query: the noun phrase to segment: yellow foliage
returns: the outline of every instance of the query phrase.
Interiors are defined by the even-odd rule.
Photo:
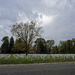
[[[25,51],[26,47],[26,45],[20,38],[18,41],[17,39],[12,49],[12,51],[17,52],[21,51]]]

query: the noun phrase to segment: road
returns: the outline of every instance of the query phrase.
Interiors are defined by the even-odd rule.
[[[75,63],[49,63],[51,64],[47,63],[49,64],[44,63],[42,64],[20,64],[16,65],[18,64],[12,65],[14,64],[8,65],[0,65],[0,75],[75,75]]]

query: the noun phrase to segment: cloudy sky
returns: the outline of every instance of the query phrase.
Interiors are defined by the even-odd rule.
[[[0,41],[4,35],[5,36],[9,36],[10,38],[11,34],[10,32],[10,28],[9,26],[13,25],[13,24],[21,22],[25,22],[29,21],[34,20],[36,21],[38,25],[42,26],[44,30],[44,34],[43,32],[42,37],[46,39],[46,40],[50,39],[48,40],[52,39],[55,40],[56,43],[54,44],[58,44],[60,40],[64,40],[62,41],[69,39],[75,38],[75,0],[0,0]],[[1,44],[1,41],[0,42]]]

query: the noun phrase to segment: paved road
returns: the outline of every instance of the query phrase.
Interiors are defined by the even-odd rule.
[[[0,75],[75,75],[75,63],[51,63],[49,64],[33,64],[25,65],[27,64],[21,65],[0,65]]]

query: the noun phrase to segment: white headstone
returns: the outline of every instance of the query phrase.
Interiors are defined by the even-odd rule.
[[[68,57],[71,59],[71,56]]]
[[[34,61],[34,57],[32,57],[32,61]]]
[[[74,59],[75,61],[75,57],[74,55]]]
[[[36,56],[36,59],[39,59],[39,56]]]
[[[47,57],[49,60],[49,55]]]
[[[61,56],[62,59],[64,59],[64,56]]]
[[[66,56],[65,55],[64,60],[66,60]]]
[[[30,59],[30,56],[28,56],[28,59]]]
[[[56,62],[57,58],[55,55],[55,60]]]
[[[46,57],[44,57],[43,59],[45,62],[46,58]]]
[[[5,59],[9,59],[9,56],[6,56]]]
[[[15,59],[19,59],[19,57],[17,56],[15,56]]]

